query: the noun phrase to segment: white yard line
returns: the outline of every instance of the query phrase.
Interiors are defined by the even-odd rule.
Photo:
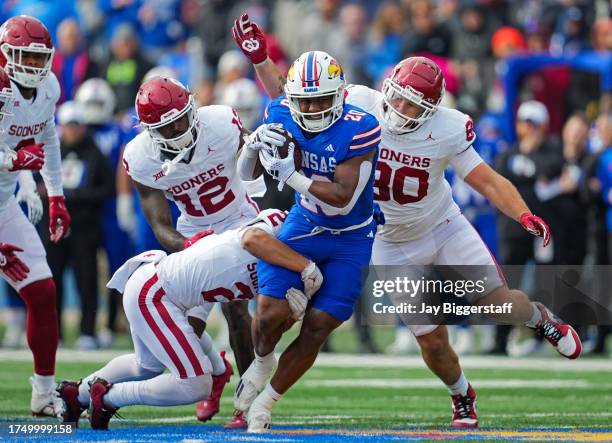
[[[444,386],[443,381],[433,378],[414,379],[368,378],[334,379],[308,380],[301,381],[303,387],[339,387],[348,388],[357,387],[380,388],[439,388]],[[514,379],[470,379],[471,383],[478,388],[501,389],[522,389],[526,388],[539,389],[557,389],[561,388],[584,389],[594,388],[601,389],[612,389],[612,384],[608,384],[592,383],[586,380],[580,379],[569,380],[555,379],[534,380]]]
[[[461,364],[463,368],[500,369],[521,369],[555,371],[599,371],[612,372],[612,359],[588,359],[568,360],[561,357],[539,358],[525,358],[521,359],[499,356],[466,356],[461,358]],[[325,353],[320,355],[315,363],[315,367],[348,367],[371,368],[427,368],[420,356],[361,355],[343,354],[329,354]],[[98,350],[91,352],[64,349],[60,349],[57,354],[57,360],[61,362],[95,362],[104,363],[119,355],[130,352],[130,350]],[[31,353],[27,350],[10,350],[0,349],[0,361],[31,361]]]

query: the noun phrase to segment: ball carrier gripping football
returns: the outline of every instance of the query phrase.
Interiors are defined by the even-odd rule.
[[[471,146],[475,136],[471,118],[457,111],[439,106],[444,90],[444,79],[438,66],[425,57],[411,57],[399,63],[384,84],[382,93],[360,85],[350,85],[347,89],[346,101],[370,112],[382,123],[381,157],[376,166],[381,175],[375,184],[377,199],[388,223],[379,230],[375,240],[372,259],[373,265],[393,265],[464,264],[496,268],[496,264],[483,242],[452,200],[450,187],[442,174],[449,163],[465,181],[494,204],[500,211],[518,222],[530,233],[542,238],[543,247],[550,242],[550,230],[544,220],[532,214],[514,186],[484,163]],[[451,395],[453,410],[452,426],[475,427],[479,424],[476,412],[476,395],[463,373],[457,356],[450,345],[446,327],[442,325],[408,325],[416,337],[427,365],[447,386]],[[571,359],[577,358],[582,350],[580,339],[572,327],[553,317],[552,313],[541,304],[531,302],[523,292],[508,288],[501,274],[492,278],[500,284],[475,303],[500,305],[506,302],[513,302],[513,312],[498,321],[525,324],[544,336],[562,356]],[[245,15],[235,21],[232,33],[235,41],[254,66],[258,76],[271,98],[282,95],[287,81],[266,54],[265,41],[257,26]],[[428,179],[418,181],[425,187],[413,195],[404,193],[404,180],[397,180],[400,173],[412,173]],[[394,160],[403,156],[428,160],[417,169]],[[428,245],[444,245],[433,252]],[[452,236],[454,241],[441,241]],[[432,255],[435,263],[427,262]]]

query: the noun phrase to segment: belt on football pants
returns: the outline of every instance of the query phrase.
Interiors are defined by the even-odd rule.
[[[338,235],[344,232],[355,230],[368,226],[373,220],[372,214],[371,216],[361,223],[356,225],[352,225],[344,228],[336,229],[329,228],[320,226],[315,226],[310,233],[305,234],[296,236],[287,240],[291,241],[308,237],[314,236],[326,231],[330,232],[333,235]],[[307,220],[309,219],[305,216],[304,216]]]

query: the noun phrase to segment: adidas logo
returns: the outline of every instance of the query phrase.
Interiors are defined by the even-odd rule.
[[[333,148],[332,144],[330,144],[324,149],[329,152],[334,152],[334,148]]]
[[[374,236],[373,232],[371,230],[367,236],[369,238],[373,238]]]

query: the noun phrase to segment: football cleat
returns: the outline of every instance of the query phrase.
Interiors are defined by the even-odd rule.
[[[265,408],[255,401],[249,410],[247,419],[248,423],[248,433],[266,433],[270,432],[271,428],[271,411]]]
[[[75,426],[78,427],[78,422],[82,412],[87,408],[81,405],[78,399],[79,393],[80,380],[77,382],[64,380],[60,383],[56,389],[59,398],[63,403],[63,407],[61,411],[61,415],[62,423],[75,423]]]
[[[476,394],[472,386],[468,384],[468,390],[466,395],[457,394],[455,395],[451,395],[453,413],[453,417],[451,423],[451,427],[478,428],[478,420],[476,408]]]
[[[247,411],[255,399],[263,389],[265,384],[272,374],[276,365],[276,357],[274,357],[274,362],[267,372],[262,370],[262,368],[256,369],[255,362],[252,363],[242,376],[236,388],[234,395],[234,406],[237,411]]]
[[[38,389],[34,380],[34,377],[30,377],[29,381],[32,387],[31,408],[32,415],[38,417],[57,417],[61,414],[62,406],[60,399],[59,399],[55,390],[55,385],[52,385],[48,391],[42,391]]]
[[[556,349],[559,354],[569,359],[576,359],[582,354],[582,343],[580,338],[572,326],[562,323],[562,321],[554,316],[545,306],[537,302],[535,304],[540,311],[542,318],[535,328],[536,332],[548,340]]]
[[[90,408],[89,417],[91,428],[98,430],[107,430],[110,419],[114,416],[119,408],[110,407],[105,404],[103,398],[106,393],[112,388],[112,384],[101,378],[97,377],[90,384]]]
[[[213,382],[211,391],[209,397],[205,400],[199,402],[196,407],[196,416],[199,421],[209,421],[213,416],[219,412],[221,396],[225,386],[229,381],[233,372],[231,364],[225,357],[225,352],[221,352],[221,356],[225,364],[225,372],[219,375],[213,375],[212,378]]]
[[[244,412],[236,410],[233,417],[231,421],[224,426],[225,429],[246,429],[248,428],[248,424],[245,418],[244,417]]]

